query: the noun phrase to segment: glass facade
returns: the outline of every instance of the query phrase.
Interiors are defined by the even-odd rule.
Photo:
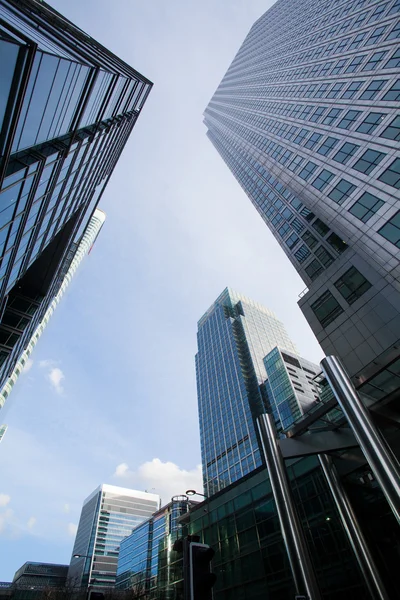
[[[296,349],[282,324],[271,311],[259,304],[227,288],[223,292],[198,322],[198,352],[196,356],[196,370],[204,486],[206,495],[213,493],[235,481],[262,464],[254,420],[265,408],[259,387],[267,377],[263,359],[277,345],[296,354]]]
[[[190,510],[188,517],[188,529],[190,534],[199,535],[202,541],[211,545],[215,552],[212,569],[218,578],[212,592],[215,600],[259,600],[267,598],[271,600],[282,600],[295,597],[295,591],[267,471],[262,467]],[[364,584],[362,576],[316,457],[309,457],[288,462],[287,466],[296,508],[302,524],[321,596],[325,600],[364,600],[371,597]],[[396,582],[394,548],[398,548],[397,531],[395,521],[376,482],[369,480],[365,469],[353,466],[353,472],[346,477],[354,506],[359,510],[364,533],[371,545],[372,552],[385,575],[389,597],[396,597],[397,589]]]
[[[60,273],[72,243],[87,224],[102,194],[151,88],[152,83],[65,19],[44,2],[38,3],[31,0],[0,0],[0,309],[0,386],[12,369],[60,285]],[[8,308],[19,311],[20,321],[8,316]]]
[[[157,512],[148,520],[134,529],[131,535],[122,540],[119,555],[116,584],[116,588],[120,590],[132,589],[136,597],[144,597],[152,599],[160,599],[170,598],[174,600],[183,600],[183,587],[182,554],[177,552],[173,549],[174,541],[182,537],[182,529],[177,519],[189,511],[189,502],[187,497],[178,497]]]
[[[82,260],[88,253],[91,249],[105,221],[105,215],[103,211],[96,209],[88,225],[83,234],[79,243],[71,245],[70,255],[64,265],[65,271],[62,283],[58,292],[52,301],[45,314],[42,320],[34,332],[27,346],[18,360],[12,372],[5,382],[0,391],[0,407],[1,415],[4,416],[5,403],[25,366],[31,354],[55,310]],[[21,319],[16,312],[9,310],[9,315],[14,316],[14,319]],[[2,436],[0,427],[0,442]],[[6,404],[8,409],[9,403]]]
[[[400,339],[399,244],[399,198],[400,164],[398,138],[400,64],[398,45],[400,6],[397,0],[340,0],[280,0],[255,22],[203,114],[208,136],[308,287],[302,294],[299,303],[325,353],[339,355],[356,383],[364,378],[374,359],[396,348]],[[353,268],[370,284],[361,288],[353,303],[334,285]],[[372,326],[362,330],[359,314]]]
[[[264,359],[267,378],[265,385],[270,407],[275,419],[275,424],[278,431],[285,431],[297,420],[321,400],[318,385],[314,379],[320,372],[320,367],[296,355],[284,351],[275,347]]]
[[[114,585],[116,577],[118,557],[121,540],[130,534],[137,525],[150,517],[159,507],[159,497],[155,494],[103,484],[84,501],[74,545],[68,576],[70,583],[75,587],[86,587],[90,585],[96,587],[108,587]]]

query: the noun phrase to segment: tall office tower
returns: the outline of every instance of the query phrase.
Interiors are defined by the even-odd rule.
[[[264,402],[260,393],[260,386],[267,377],[263,361],[264,357],[277,345],[296,354],[296,350],[283,325],[270,310],[230,289],[226,288],[198,322],[198,352],[196,356],[196,371],[204,487],[206,495],[214,493],[245,475],[262,464],[254,418],[265,411]]]
[[[299,304],[326,354],[339,355],[359,389],[375,398],[398,393],[400,388],[398,373],[400,350],[400,289],[399,285],[400,207],[399,101],[400,97],[399,0],[341,0],[278,0],[274,6],[255,22],[205,111],[205,120],[209,138],[233,173],[308,287],[303,293]]]
[[[183,573],[182,554],[174,551],[174,542],[183,536],[183,531],[178,519],[187,513],[194,506],[187,496],[174,496],[169,503],[153,514],[151,518],[136,527],[129,536],[122,540],[119,553],[116,584],[118,590],[133,590],[134,597],[161,598],[173,598],[177,600],[183,597]]]
[[[276,347],[264,358],[267,380],[265,384],[270,407],[275,418],[275,423],[278,431],[286,431],[295,421],[299,419],[320,401],[320,390],[314,378],[322,371],[319,366],[299,356]]]
[[[105,213],[97,208],[93,214],[81,238],[80,244],[73,244],[71,247],[69,260],[66,261],[64,266],[68,267],[59,290],[44,315],[42,320],[34,332],[27,346],[19,358],[11,374],[7,379],[0,391],[0,413],[3,418],[5,403],[25,366],[30,356],[38,341],[71,281],[82,260],[90,251],[105,221]],[[16,319],[20,318],[17,311],[12,311],[10,308],[9,313]],[[0,427],[0,442],[2,436]]]
[[[158,495],[150,493],[109,485],[103,483],[84,501],[73,550],[68,576],[69,584],[75,587],[109,587],[114,585],[116,577],[119,549],[120,543],[123,538],[131,534],[132,530],[139,524],[150,517],[159,508],[160,500]]]
[[[98,203],[151,88],[149,81],[45,3],[34,0],[0,0],[0,78],[1,82],[0,119],[0,387],[4,383],[58,290],[71,246],[85,227]],[[20,318],[14,318],[17,310]]]

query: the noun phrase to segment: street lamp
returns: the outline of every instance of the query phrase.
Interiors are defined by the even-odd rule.
[[[189,496],[198,495],[203,497],[207,499],[209,498],[205,495],[196,491],[197,490],[190,489],[185,492],[187,496]]]

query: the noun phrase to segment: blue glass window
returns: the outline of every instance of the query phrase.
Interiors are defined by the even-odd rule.
[[[0,130],[2,126],[4,115],[7,105],[10,90],[14,74],[17,59],[19,50],[19,45],[4,40],[0,40]]]
[[[349,212],[365,223],[384,205],[384,202],[375,196],[367,192],[366,192],[361,195],[361,197],[350,207]]]

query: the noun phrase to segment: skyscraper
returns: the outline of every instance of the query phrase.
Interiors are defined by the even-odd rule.
[[[237,480],[262,464],[254,418],[266,411],[259,387],[267,377],[263,359],[276,345],[296,354],[296,350],[283,325],[270,310],[230,289],[226,288],[198,322],[198,352],[196,356],[196,370],[204,486],[206,495],[213,493]]]
[[[1,35],[0,48],[0,293],[0,387],[4,383],[58,290],[71,246],[85,227],[98,203],[151,88],[152,83],[45,3],[34,0],[0,0]],[[20,318],[14,318],[17,310]]]
[[[183,532],[178,520],[181,516],[186,514],[193,505],[187,496],[174,496],[169,503],[153,514],[151,518],[136,527],[129,536],[122,540],[119,553],[116,584],[116,588],[120,590],[132,589],[136,597],[157,598],[172,598],[179,600],[183,598],[183,575],[182,554],[173,550],[174,542],[181,537]]]
[[[299,419],[314,405],[320,401],[320,393],[316,383],[315,378],[321,371],[320,367],[299,356],[276,347],[263,359],[267,375],[266,388],[269,405],[275,418],[275,423],[278,430],[287,430],[294,421]]]
[[[116,577],[119,549],[120,543],[123,538],[131,534],[132,530],[139,524],[150,517],[159,507],[159,495],[110,485],[102,484],[84,501],[73,550],[68,576],[69,583],[75,587],[108,587],[114,585]]]
[[[207,135],[233,173],[308,287],[302,294],[299,304],[325,352],[340,356],[355,383],[376,399],[400,390],[398,366],[400,352],[400,290],[399,286],[400,206],[399,102],[400,98],[399,1],[345,0],[339,3],[313,0],[278,0],[274,6],[255,22],[205,111]]]
[[[0,391],[0,414],[3,419],[5,403],[25,366],[30,356],[60,301],[82,260],[88,253],[91,249],[105,221],[105,213],[97,208],[93,214],[83,234],[79,243],[71,245],[69,260],[65,261],[64,266],[68,268],[65,274],[58,292],[52,301],[43,318],[37,327],[23,352],[16,363],[12,372],[5,382]],[[10,310],[9,313],[14,315],[17,319],[18,313]],[[2,436],[0,427],[0,442]]]

